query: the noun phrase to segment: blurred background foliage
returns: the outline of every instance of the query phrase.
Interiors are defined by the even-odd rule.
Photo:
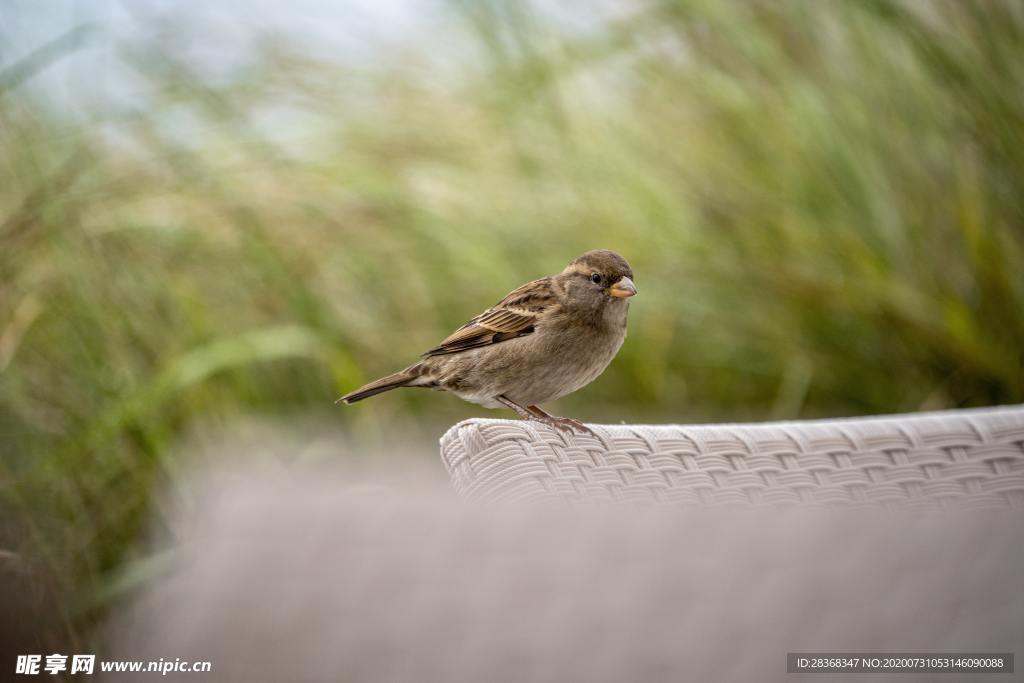
[[[442,429],[460,418],[494,414],[443,395],[404,390],[351,407],[333,406],[336,395],[408,363],[469,317],[528,279],[556,272],[583,250],[605,246],[625,254],[638,276],[628,342],[598,382],[552,409],[592,421],[697,421],[853,415],[1024,401],[1024,4],[1012,1],[858,2],[637,0],[583,7],[491,0],[434,6],[428,35],[388,42],[355,58],[328,54],[263,27],[226,68],[193,54],[198,41],[182,13],[132,7],[133,35],[112,36],[86,23],[18,55],[4,50],[0,82],[0,477],[7,550],[36,564],[59,593],[71,631],[86,629],[146,558],[135,541],[154,510],[153,486],[176,472],[172,446],[192,429],[257,416],[297,425],[319,418],[365,438],[402,431],[423,436],[428,458]],[[72,109],[37,83],[48,72],[98,43],[106,46],[131,96],[108,103],[84,75],[75,86],[87,96]]]

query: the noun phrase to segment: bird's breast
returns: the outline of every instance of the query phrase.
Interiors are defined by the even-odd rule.
[[[466,400],[489,407],[501,407],[493,398],[501,394],[521,405],[536,405],[555,400],[588,384],[601,374],[615,356],[626,336],[624,305],[620,313],[610,317],[603,315],[587,319],[575,316],[545,320],[538,325],[532,334],[460,353],[428,359],[432,376],[440,386]]]
[[[514,400],[518,398],[528,404],[538,404],[552,401],[575,391],[596,379],[606,368],[619,350],[625,338],[626,331],[624,318],[621,323],[615,321],[611,324],[574,324],[539,326],[534,339],[523,338],[524,345],[532,341],[532,349],[521,358],[523,372],[516,374],[515,379],[508,388],[507,393]]]

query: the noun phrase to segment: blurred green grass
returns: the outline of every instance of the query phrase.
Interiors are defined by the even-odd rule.
[[[0,479],[11,549],[38,563],[59,588],[73,630],[90,624],[140,556],[136,540],[153,506],[154,484],[174,471],[172,447],[194,424],[226,424],[249,414],[287,421],[314,413],[366,436],[401,429],[436,429],[463,417],[490,413],[442,395],[400,391],[355,407],[334,407],[335,396],[404,364],[514,286],[555,271],[583,250],[605,246],[625,254],[638,276],[628,341],[608,372],[556,410],[592,421],[734,420],[864,414],[1023,401],[1024,385],[1024,8],[1016,2],[639,2],[597,21],[558,22],[527,4],[497,1],[449,5],[467,36],[440,71],[414,48],[367,65],[317,61],[295,46],[269,42],[243,70],[213,79],[182,56],[173,40],[121,51],[120,59],[151,87],[152,102],[87,119],[68,117],[24,88],[34,67],[27,62],[0,75],[0,432],[5,436]]]

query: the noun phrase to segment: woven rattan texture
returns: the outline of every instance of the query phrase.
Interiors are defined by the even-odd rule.
[[[538,424],[522,421],[473,419],[456,424],[441,439],[442,455],[455,489],[465,497],[476,499],[523,497],[562,500],[607,500],[693,504],[883,506],[926,508],[1024,508],[1024,406],[1007,407],[852,419],[707,426],[659,425],[592,426],[597,435],[569,435]]]

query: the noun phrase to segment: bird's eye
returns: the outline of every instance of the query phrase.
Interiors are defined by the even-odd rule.
[[[590,279],[593,283],[598,284],[602,281],[602,277],[599,273],[595,273],[591,275]]]

